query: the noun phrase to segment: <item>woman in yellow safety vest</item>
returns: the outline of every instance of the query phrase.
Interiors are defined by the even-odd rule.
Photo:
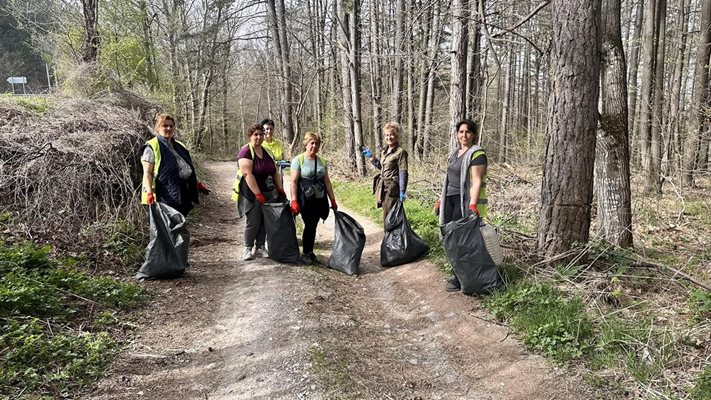
[[[441,195],[435,206],[435,211],[439,217],[440,225],[460,219],[470,212],[482,217],[486,217],[488,213],[488,204],[486,186],[488,160],[485,152],[478,144],[478,133],[476,123],[470,120],[461,120],[456,125],[456,135],[459,146],[450,154]],[[462,289],[457,275],[453,275],[447,280],[446,291],[458,291]]]
[[[275,125],[273,120],[269,119],[265,119],[261,122],[264,132],[264,141],[261,146],[265,148],[273,155],[275,162],[279,163],[279,161],[285,160],[284,145],[282,141],[273,137],[274,129]]]
[[[176,127],[175,120],[171,115],[163,113],[157,116],[154,133],[154,137],[147,141],[144,146],[141,159],[143,168],[142,204],[154,204],[157,200],[174,208],[186,217],[194,204],[200,203],[198,193],[209,194],[209,190],[204,183],[197,180],[193,163],[189,152],[184,144],[174,138]]]

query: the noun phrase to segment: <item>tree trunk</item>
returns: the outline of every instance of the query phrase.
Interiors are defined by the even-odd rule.
[[[469,43],[469,47],[467,61],[467,78],[466,82],[467,88],[466,115],[472,119],[479,114],[481,99],[482,76],[481,71],[481,25],[479,21],[484,21],[479,15],[478,3],[485,0],[470,0],[470,14]]]
[[[606,0],[603,12],[603,46],[601,72],[600,128],[597,133],[597,138],[595,186],[598,200],[598,220],[599,234],[602,239],[621,247],[629,247],[633,246],[630,174],[626,69],[624,51],[622,44],[620,22],[621,4],[620,0]]]
[[[431,143],[432,129],[432,120],[435,94],[436,86],[435,88],[436,73],[438,61],[438,50],[440,45],[441,31],[441,2],[436,0],[433,6],[433,24],[432,33],[429,39],[428,62],[428,73],[425,109],[425,117],[422,142],[423,150],[423,158],[430,154],[432,147]]]
[[[355,147],[360,148],[363,144],[361,112],[360,73],[360,37],[359,28],[360,24],[359,20],[360,8],[361,7],[360,0],[352,0],[352,8],[351,18],[349,18],[350,38],[350,45],[349,70],[350,74],[352,110],[353,119],[352,123],[354,136],[352,141],[346,141],[346,155],[349,160],[355,160],[356,167],[359,175],[364,176],[366,172],[364,160],[361,155],[356,156]]]
[[[548,257],[567,251],[576,243],[586,243],[589,237],[595,152],[601,42],[600,15],[601,0],[552,0],[553,24],[551,58],[551,90],[543,173],[541,207],[538,235],[538,248]]]
[[[354,147],[353,107],[349,56],[351,43],[349,38],[351,21],[349,13],[344,7],[344,0],[337,0],[337,6],[338,12],[337,21],[340,21],[339,32],[339,48],[341,56],[341,72],[343,115],[344,133],[344,144],[346,149]],[[349,166],[351,170],[355,169],[357,166],[354,158],[348,158]]]
[[[99,0],[82,0],[83,15],[84,19],[85,37],[82,61],[89,63],[96,63],[100,44],[100,37],[98,31],[98,25],[99,11],[98,13]]]
[[[650,149],[651,147],[649,173],[647,176],[647,187],[649,192],[661,193],[663,180],[661,171],[662,149],[662,131],[664,115],[663,111],[664,89],[664,69],[666,37],[666,0],[659,0],[656,7],[655,62],[654,85],[651,109],[651,123]]]
[[[649,176],[653,173],[652,166],[651,144],[652,126],[652,104],[654,93],[654,82],[656,55],[655,35],[656,31],[656,13],[657,0],[649,0],[649,4],[646,10],[644,21],[641,68],[642,68],[641,84],[639,130],[638,140],[641,151],[641,163],[643,172],[645,179],[645,190],[649,192],[656,190],[655,186],[651,184],[653,177]]]
[[[677,41],[678,45],[675,60],[672,81],[671,97],[669,103],[668,121],[669,133],[669,140],[666,145],[666,154],[667,154],[666,167],[662,171],[667,175],[675,175],[679,173],[681,158],[679,153],[681,149],[679,140],[682,126],[681,120],[682,106],[682,79],[685,66],[687,34],[689,20],[690,0],[679,0],[679,13],[677,27]]]
[[[450,138],[449,145],[449,150],[452,151],[456,146],[456,136],[454,133],[456,129],[456,123],[466,117],[466,72],[468,32],[467,27],[467,22],[469,16],[467,12],[468,0],[452,0],[452,17],[453,15],[450,58],[451,65],[450,84],[450,94],[449,111],[450,117],[448,134]]]
[[[637,128],[635,119],[636,115],[638,95],[638,77],[639,53],[643,19],[643,6],[644,0],[638,0],[635,14],[634,31],[633,37],[629,46],[631,50],[629,60],[629,75],[628,79],[629,85],[628,117],[629,121],[628,126],[630,132],[634,132]]]
[[[380,11],[378,7],[378,1],[369,1],[370,11],[370,55],[369,60],[371,80],[370,81],[371,85],[372,113],[373,117],[372,124],[372,134],[374,139],[375,147],[380,149],[381,143],[381,136],[379,132],[382,122],[382,70],[380,62],[381,53],[380,44],[380,29],[379,25],[380,17]]]
[[[691,127],[685,139],[682,181],[686,187],[695,187],[694,175],[698,168],[701,143],[705,128],[708,123],[708,114],[703,110],[707,103],[709,84],[709,59],[711,55],[711,1],[702,1],[702,8],[701,21],[695,67],[693,96],[690,119]]]
[[[516,57],[515,52],[515,46],[511,44],[508,51],[509,61],[506,73],[503,91],[503,98],[502,109],[499,133],[499,151],[498,162],[503,163],[508,162],[508,135],[510,128],[510,123],[512,119],[511,112],[513,97],[513,92],[515,69],[515,61]]]
[[[405,31],[405,0],[397,0],[397,5],[395,29],[395,45],[393,61],[393,72],[391,106],[391,111],[390,120],[399,122],[402,115],[402,90],[404,66],[403,56],[405,51],[404,41]]]

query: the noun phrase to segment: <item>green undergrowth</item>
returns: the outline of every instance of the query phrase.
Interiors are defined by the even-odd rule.
[[[13,103],[23,108],[36,113],[42,114],[48,111],[54,104],[54,100],[49,96],[34,95],[24,96],[2,95],[4,96],[0,96],[0,101],[9,103]]]
[[[639,256],[630,250],[617,248],[608,244],[591,242],[585,247],[588,257],[579,265],[560,265],[554,268],[531,269],[521,261],[506,260],[499,268],[506,284],[505,289],[483,297],[484,305],[496,319],[507,324],[527,347],[546,356],[555,363],[584,368],[586,381],[603,393],[625,396],[640,388],[651,388],[665,398],[686,398],[694,400],[710,400],[711,370],[708,364],[699,372],[687,373],[683,359],[692,353],[704,358],[702,349],[709,345],[709,319],[711,315],[711,292],[696,288],[685,288],[682,283],[669,284],[668,271],[658,268],[640,267]],[[443,253],[438,233],[438,222],[431,205],[412,199],[405,202],[406,214],[413,228],[430,246],[429,259],[445,273],[452,271]],[[334,186],[339,202],[355,212],[382,224],[382,211],[375,208],[369,182],[338,182]],[[493,213],[489,219],[495,226],[535,236],[535,228],[521,226],[518,220]],[[666,265],[680,265],[675,253],[666,251],[666,243],[657,250],[646,249],[646,256]],[[703,212],[709,208],[688,203],[686,210],[698,220],[705,221],[709,218]],[[658,235],[654,238],[660,241],[668,238]],[[708,260],[708,253],[700,256]]]
[[[54,398],[68,396],[80,387],[101,377],[107,364],[120,347],[115,337],[131,327],[120,318],[122,314],[144,303],[147,299],[147,293],[137,285],[124,283],[110,277],[90,275],[71,265],[76,265],[76,260],[59,260],[51,257],[51,247],[25,243],[13,245],[0,244],[0,350],[0,398],[37,398],[43,395]]]

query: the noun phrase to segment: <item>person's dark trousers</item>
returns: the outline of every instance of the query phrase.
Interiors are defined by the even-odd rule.
[[[313,252],[314,248],[317,227],[320,217],[320,208],[311,202],[307,201],[301,211],[302,218],[304,222],[304,227],[302,239],[303,253],[306,254]]]
[[[459,194],[455,195],[445,197],[445,209],[444,224],[461,219],[463,216],[461,212],[461,200]]]
[[[261,205],[256,204],[246,215],[246,221],[244,233],[244,247],[251,249],[255,244],[257,248],[263,248],[266,240],[266,231],[264,223],[263,211]]]
[[[456,221],[462,218],[461,205],[461,199],[459,194],[454,195],[445,197],[444,222],[446,224],[452,221]],[[454,271],[452,277],[448,281],[447,290],[450,291],[460,290],[461,286],[459,281]]]

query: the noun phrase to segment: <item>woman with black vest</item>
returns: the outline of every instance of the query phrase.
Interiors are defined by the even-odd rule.
[[[184,144],[174,138],[176,130],[175,120],[171,115],[162,113],[156,117],[154,137],[146,142],[141,158],[143,169],[142,204],[152,204],[159,201],[172,207],[186,216],[193,207],[193,203],[199,204],[199,193],[209,194],[209,190],[204,183],[197,180],[194,166],[189,152]]]
[[[435,206],[435,212],[438,216],[440,225],[461,219],[470,212],[482,218],[486,217],[488,213],[488,205],[486,185],[488,160],[485,152],[478,144],[478,134],[477,127],[474,121],[464,119],[456,124],[456,134],[458,146],[449,156],[444,182],[443,190],[440,197]],[[461,283],[455,274],[447,280],[446,291],[461,291]]]

